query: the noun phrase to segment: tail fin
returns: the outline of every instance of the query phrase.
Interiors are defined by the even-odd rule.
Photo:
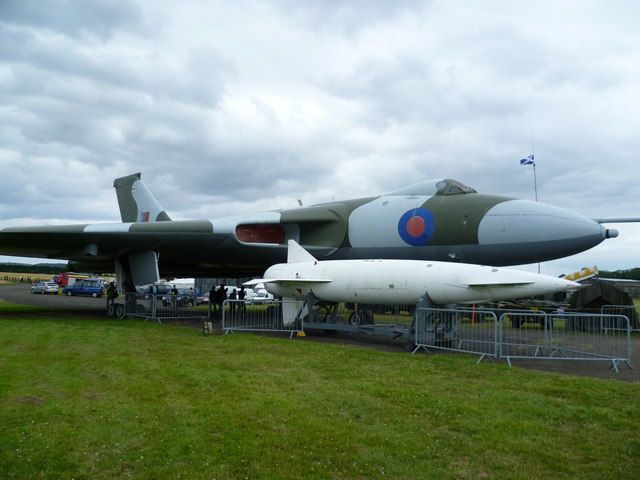
[[[144,222],[171,221],[171,219],[141,179],[141,173],[138,173],[115,179],[113,186],[115,187],[122,221],[126,223],[133,222]]]
[[[288,242],[288,252],[287,263],[314,262],[318,260],[314,257],[295,241],[290,239]]]

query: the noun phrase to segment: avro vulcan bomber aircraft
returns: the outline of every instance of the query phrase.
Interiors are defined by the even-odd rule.
[[[500,266],[551,260],[584,251],[619,233],[600,224],[610,221],[635,221],[639,219],[593,219],[556,207],[531,201],[481,194],[453,179],[427,180],[380,196],[327,203],[306,207],[232,216],[207,220],[172,220],[144,184],[139,173],[114,180],[123,223],[20,227],[0,229],[0,254],[70,260],[70,268],[77,271],[116,272],[131,283],[139,284],[153,282],[159,276],[236,276],[261,275],[269,266],[286,261],[288,240],[293,239],[320,260],[347,259],[407,259],[448,261]]]

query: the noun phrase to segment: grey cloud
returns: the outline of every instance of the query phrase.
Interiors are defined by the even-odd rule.
[[[384,0],[358,0],[346,2],[339,0],[313,0],[309,2],[300,2],[293,0],[280,0],[275,3],[281,14],[289,17],[289,22],[304,23],[307,28],[328,32],[335,31],[343,34],[354,35],[371,26],[392,21],[399,16],[408,12],[416,12],[425,8],[432,2],[421,0],[400,0],[391,2]]]
[[[138,91],[150,96],[170,98],[175,101],[215,105],[226,82],[235,75],[232,63],[213,49],[195,49],[188,52],[182,65],[174,66],[167,63],[161,54],[150,54],[142,56],[131,54],[124,56],[120,49],[109,49],[116,44],[105,45],[101,43],[79,44],[76,39],[66,38],[51,39],[27,31],[0,25],[0,34],[5,40],[0,46],[0,59],[14,70],[14,81],[7,86],[13,94],[32,94],[43,91],[43,84],[54,90],[45,93],[63,95],[73,89],[77,80],[91,82],[94,94],[102,101],[108,100],[101,97],[99,87]],[[81,91],[73,91],[73,96],[82,95]]]
[[[38,29],[43,29],[77,37],[81,36],[96,37],[104,40],[109,38],[116,32],[124,30],[144,30],[147,26],[143,10],[136,2],[124,0],[111,0],[106,2],[99,0],[49,0],[45,1],[31,0],[3,0],[0,6],[0,22],[16,24]]]

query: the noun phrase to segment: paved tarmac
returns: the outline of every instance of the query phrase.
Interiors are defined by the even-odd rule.
[[[18,283],[16,284],[10,284],[0,285],[0,298],[13,303],[32,305],[55,310],[63,310],[100,311],[104,313],[106,305],[106,296],[94,298],[88,296],[65,296],[60,293],[56,295],[50,294],[30,294],[31,285],[24,283]]]
[[[9,284],[0,286],[0,299],[20,304],[32,305],[50,309],[52,313],[73,315],[79,317],[105,317],[106,297],[96,298],[80,296],[44,295],[30,293],[30,284]],[[532,369],[555,373],[629,381],[640,381],[640,364],[633,370],[624,365],[620,367],[620,373],[612,371],[608,362],[553,361],[545,360],[517,360],[512,362],[513,367]],[[372,342],[370,337],[363,337],[352,335],[330,335],[315,334],[306,336],[304,341],[316,341],[345,344],[358,348],[372,348],[388,351],[403,351],[402,345],[396,344],[383,340]],[[200,320],[164,321],[172,325],[196,328],[203,328]],[[632,334],[632,352],[640,352],[640,334]],[[638,364],[638,353],[631,358]],[[10,318],[13,314],[1,314]],[[218,321],[215,326],[219,327]],[[25,316],[21,314],[15,316]]]

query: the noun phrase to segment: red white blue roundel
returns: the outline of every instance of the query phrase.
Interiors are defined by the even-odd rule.
[[[400,219],[398,225],[398,232],[403,241],[413,246],[425,246],[432,240],[435,227],[435,221],[432,213],[428,210],[424,208],[415,208],[404,213]]]

